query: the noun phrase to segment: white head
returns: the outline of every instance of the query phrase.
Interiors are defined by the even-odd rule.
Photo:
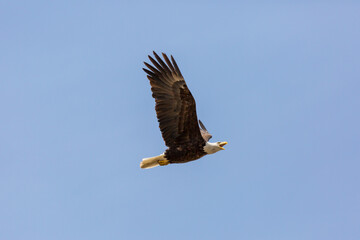
[[[204,147],[204,151],[208,154],[212,154],[217,152],[221,150],[225,150],[226,149],[222,147],[228,143],[226,142],[217,142],[213,143],[209,142],[206,142],[206,145]]]

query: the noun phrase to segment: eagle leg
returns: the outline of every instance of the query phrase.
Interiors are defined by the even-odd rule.
[[[164,160],[158,160],[158,162],[160,166],[164,166],[170,164],[170,161],[166,159]]]

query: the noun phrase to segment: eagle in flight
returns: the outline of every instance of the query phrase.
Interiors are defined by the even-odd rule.
[[[184,163],[198,159],[208,154],[212,154],[220,150],[224,150],[223,146],[228,142],[216,142],[212,143],[208,141],[212,136],[207,130],[204,125],[197,117],[195,100],[187,86],[176,62],[171,55],[171,62],[166,54],[162,53],[165,62],[153,51],[156,60],[150,56],[148,56],[153,66],[145,62],[144,63],[148,69],[142,68],[146,73],[151,85],[152,95],[155,100],[156,104],[155,108],[162,136],[168,149],[162,154],[158,156],[148,158],[144,158],[140,164],[140,168],[152,168],[158,166],[163,166],[175,163]]]

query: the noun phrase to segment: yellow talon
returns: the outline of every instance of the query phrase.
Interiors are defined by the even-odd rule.
[[[164,166],[170,164],[169,160],[159,160],[158,162],[160,166]]]

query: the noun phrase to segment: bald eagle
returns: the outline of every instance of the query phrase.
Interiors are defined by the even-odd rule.
[[[175,163],[184,163],[198,159],[208,154],[212,154],[221,150],[226,150],[222,147],[228,142],[216,142],[212,143],[208,141],[212,136],[207,130],[202,122],[197,119],[195,100],[190,92],[176,62],[171,55],[171,62],[166,54],[162,53],[165,62],[153,51],[156,60],[148,56],[153,65],[143,62],[148,69],[142,68],[146,73],[151,85],[152,95],[155,100],[156,104],[155,108],[162,136],[168,149],[162,154],[158,156],[148,158],[144,158],[140,164],[140,168],[152,168],[158,166],[163,166]]]

